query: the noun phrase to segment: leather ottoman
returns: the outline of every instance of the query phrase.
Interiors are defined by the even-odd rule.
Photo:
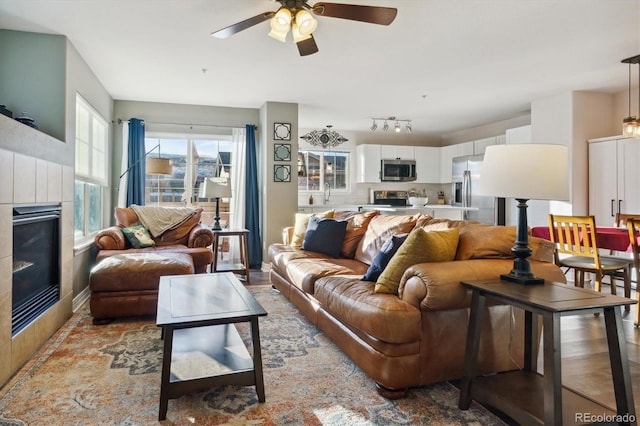
[[[156,315],[159,280],[161,276],[172,275],[194,274],[194,268],[191,256],[183,253],[131,253],[115,255],[105,258],[94,267],[90,274],[90,311],[93,317],[94,324],[102,324],[107,323],[118,317]]]

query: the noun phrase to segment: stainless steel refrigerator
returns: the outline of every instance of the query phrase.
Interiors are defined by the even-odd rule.
[[[463,219],[498,225],[505,225],[505,199],[488,196],[480,196],[475,194],[474,191],[480,178],[481,168],[484,155],[479,155],[465,156],[453,158],[452,171],[452,205],[456,206],[477,208],[477,210],[465,210]]]

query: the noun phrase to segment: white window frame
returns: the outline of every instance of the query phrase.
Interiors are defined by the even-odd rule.
[[[325,153],[329,154],[334,153],[346,154],[345,175],[345,188],[331,188],[332,193],[345,193],[350,192],[352,184],[351,165],[353,154],[351,150],[335,150],[327,151],[319,149],[305,149],[299,148],[298,153],[304,153],[307,169],[307,173],[309,172],[308,167],[308,152],[315,152],[320,154],[320,164],[324,164],[324,157]],[[309,187],[307,184],[307,189],[298,188],[298,194],[318,194],[323,193],[324,189],[325,175],[324,171],[320,174],[319,185],[319,189],[308,189]],[[297,169],[297,164],[295,164],[296,169],[292,171],[293,177],[296,177]]]
[[[76,183],[84,186],[84,202],[82,206],[74,205],[74,218],[77,209],[81,207],[84,225],[82,230],[77,230],[74,223],[74,238],[76,246],[82,245],[92,240],[95,234],[104,227],[104,216],[105,196],[109,180],[109,127],[107,121],[77,92],[76,97],[76,144],[75,173],[74,192]],[[97,212],[91,212],[89,192],[91,185],[97,185],[100,189],[100,202],[99,211],[100,223],[97,230],[89,231],[90,217]],[[81,109],[88,113],[89,129],[88,141],[80,141],[77,130],[78,124],[78,114]],[[88,166],[87,172],[78,173],[78,145],[82,143],[86,143],[87,147],[86,153]],[[103,130],[102,134],[96,134],[93,127],[97,125],[101,126]],[[100,142],[96,139],[101,136]]]

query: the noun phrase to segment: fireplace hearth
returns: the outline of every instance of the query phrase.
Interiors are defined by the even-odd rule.
[[[12,337],[17,334],[48,309],[60,300],[60,223],[61,207],[58,203],[51,205],[21,205],[13,207],[13,260],[12,283]]]

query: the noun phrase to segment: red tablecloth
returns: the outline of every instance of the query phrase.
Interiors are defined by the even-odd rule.
[[[596,232],[598,248],[619,251],[631,251],[628,231],[626,228],[606,227],[596,226]],[[549,227],[532,227],[532,236],[534,236],[550,240],[550,236]],[[640,234],[637,239],[640,241]]]

